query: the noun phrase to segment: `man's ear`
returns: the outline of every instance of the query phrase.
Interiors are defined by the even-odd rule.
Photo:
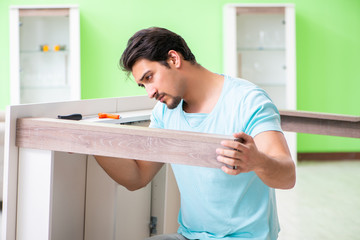
[[[167,61],[170,66],[175,66],[173,67],[179,68],[181,66],[182,60],[181,55],[177,52],[174,50],[170,50],[168,53],[168,59]]]

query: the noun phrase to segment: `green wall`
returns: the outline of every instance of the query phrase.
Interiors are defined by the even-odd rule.
[[[214,72],[222,72],[222,29],[222,6],[227,3],[242,3],[251,2],[271,3],[275,1],[188,0],[177,1],[171,0],[106,0],[102,1],[78,0],[0,0],[0,110],[10,103],[9,88],[9,48],[8,6],[13,5],[46,4],[76,4],[80,5],[81,37],[81,61],[82,99],[140,95],[145,94],[144,90],[140,89],[122,73],[118,66],[118,61],[129,37],[136,31],[142,28],[153,26],[159,26],[168,28],[178,33],[184,37],[200,63]],[[360,64],[360,1],[356,0],[295,0],[291,1],[276,1],[280,3],[295,3],[296,7],[297,80],[297,101],[299,110],[335,113],[339,114],[360,115],[360,71],[358,71]],[[337,137],[320,136],[307,134],[298,134],[298,152],[347,151],[360,151],[360,140]]]

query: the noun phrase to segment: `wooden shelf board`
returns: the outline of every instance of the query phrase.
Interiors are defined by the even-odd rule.
[[[152,161],[218,168],[223,165],[216,160],[216,148],[221,147],[220,142],[224,139],[233,139],[232,136],[219,135],[180,131],[121,125],[117,124],[100,123],[44,118],[22,118],[17,120],[16,144],[18,147],[39,149],[87,154]]]

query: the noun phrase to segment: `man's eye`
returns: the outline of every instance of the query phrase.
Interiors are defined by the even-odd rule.
[[[148,75],[144,78],[147,80],[150,80],[152,77],[152,75]]]
[[[138,84],[139,87],[145,88],[146,87],[142,84]]]

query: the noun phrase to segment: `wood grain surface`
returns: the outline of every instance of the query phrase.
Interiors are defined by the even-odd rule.
[[[149,128],[143,127],[101,123],[94,123],[46,118],[22,118],[17,120],[17,125],[16,144],[18,147],[50,150],[77,153],[135,159],[159,162],[174,163],[217,168],[223,165],[216,160],[216,148],[221,147],[220,142],[224,139],[234,139],[230,136],[209,134]]]
[[[179,131],[113,124],[87,122],[55,119],[49,118],[19,118],[17,122],[16,145],[19,147],[40,149],[96,155],[152,161],[159,162],[218,168],[222,165],[216,159],[216,148],[221,147],[220,142],[224,139],[233,139],[231,136]],[[297,111],[280,111],[283,131],[328,135],[360,138],[360,117],[341,115],[305,112]]]
[[[341,115],[337,114],[322,113],[301,111],[280,111],[282,127],[283,131],[289,131],[294,132],[316,134],[347,137],[356,138],[360,138],[360,117],[358,116]]]

